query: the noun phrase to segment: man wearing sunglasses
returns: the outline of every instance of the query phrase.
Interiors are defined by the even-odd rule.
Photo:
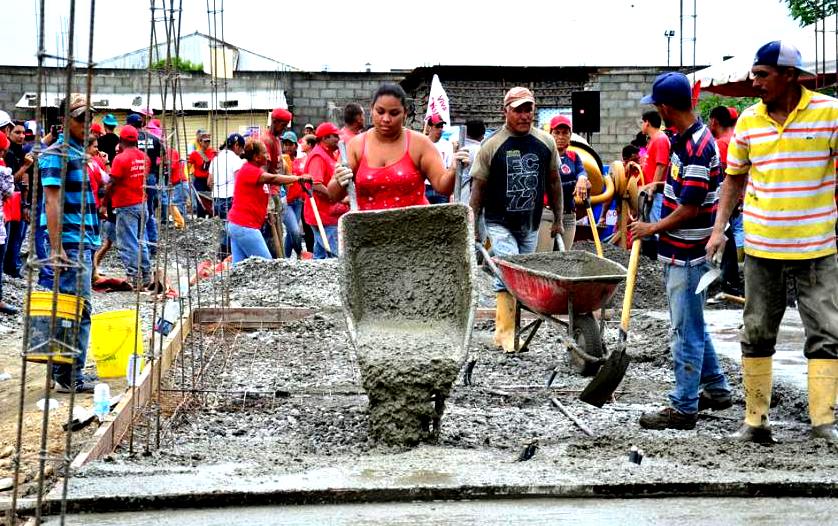
[[[84,303],[79,324],[79,329],[71,345],[79,351],[72,365],[54,365],[52,374],[59,392],[87,393],[93,391],[93,385],[85,381],[82,372],[85,363],[91,325],[91,254],[100,245],[99,232],[99,221],[93,194],[85,174],[85,149],[83,145],[85,130],[85,119],[91,110],[84,97],[76,97],[69,102],[67,125],[62,138],[42,152],[38,160],[45,205],[39,222],[47,228],[50,254],[53,262],[62,264],[53,268],[59,292],[81,297]],[[64,187],[64,202],[61,203],[62,167],[66,162],[66,177]],[[65,265],[69,261],[78,265]]]

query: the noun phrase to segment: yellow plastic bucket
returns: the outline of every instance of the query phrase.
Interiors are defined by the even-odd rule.
[[[76,341],[74,337],[79,329],[77,319],[81,318],[83,306],[83,299],[75,295],[59,293],[56,297],[53,292],[32,292],[29,297],[27,306],[30,317],[30,351],[26,351],[26,360],[31,362],[44,363],[48,362],[51,354],[53,363],[58,364],[73,364]],[[53,302],[55,298],[55,323],[53,331],[52,321]]]
[[[92,320],[90,340],[90,349],[96,365],[98,376],[102,378],[110,378],[125,377],[129,358],[135,352],[135,343],[137,355],[143,356],[143,340],[141,328],[137,331],[135,310],[115,310],[92,315]],[[142,369],[142,358],[140,363],[138,371]]]

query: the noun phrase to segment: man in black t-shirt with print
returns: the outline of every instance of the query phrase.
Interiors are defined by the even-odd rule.
[[[555,219],[551,232],[553,237],[562,233],[562,191],[558,168],[558,156],[554,140],[549,134],[532,126],[535,114],[535,103],[533,93],[525,87],[513,87],[504,97],[505,126],[484,142],[476,157],[470,172],[472,179],[472,192],[470,204],[477,219],[485,212],[486,230],[495,255],[502,256],[531,253],[535,251],[546,191]],[[495,288],[497,295],[496,320],[494,343],[508,352],[514,352],[515,300],[503,287],[500,280],[495,279]]]

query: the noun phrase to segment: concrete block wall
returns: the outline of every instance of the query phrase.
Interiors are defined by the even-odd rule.
[[[620,158],[622,148],[630,142],[640,130],[641,114],[652,107],[640,104],[640,98],[649,93],[654,79],[662,71],[656,68],[642,69],[619,68],[599,69],[584,85],[585,90],[600,90],[600,132],[592,134],[591,145],[600,155],[605,165]]]

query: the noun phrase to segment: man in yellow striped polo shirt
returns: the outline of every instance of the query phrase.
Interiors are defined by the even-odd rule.
[[[838,444],[834,412],[838,383],[838,267],[836,260],[835,158],[838,154],[838,100],[809,90],[798,83],[802,64],[799,51],[781,40],[763,45],[757,52],[752,69],[753,86],[763,101],[743,111],[738,121],[728,150],[727,171],[713,233],[707,245],[708,257],[723,249],[725,226],[740,193],[744,187],[745,275],[746,301],[741,346],[746,409],[744,425],[734,437],[755,442],[773,442],[768,417],[772,384],[772,357],[779,327],[786,306],[786,278],[793,275],[798,281],[799,310],[807,335],[803,351],[808,360],[809,413],[814,437]]]

